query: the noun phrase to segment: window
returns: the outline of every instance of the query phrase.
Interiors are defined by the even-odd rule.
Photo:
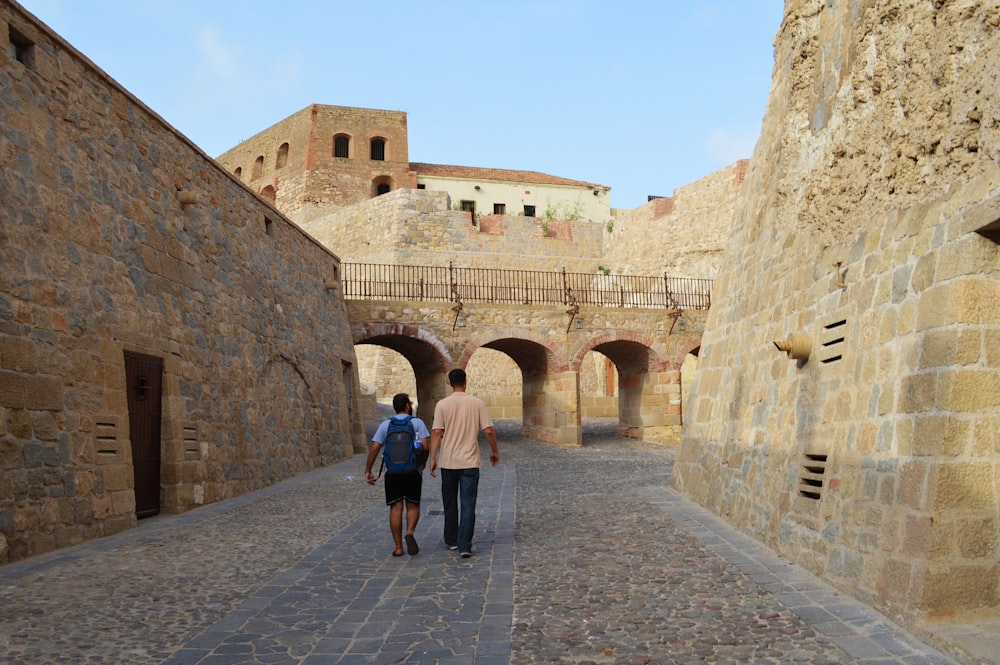
[[[279,147],[276,160],[275,167],[277,169],[284,168],[287,164],[288,158],[289,144],[286,142]]]
[[[242,167],[237,167],[234,172],[235,176],[240,180],[242,180]]]
[[[266,185],[260,192],[260,196],[265,199],[272,203],[272,204],[276,202],[276,192],[275,188],[271,185]]]
[[[502,215],[506,214],[505,209],[505,203],[493,203],[493,215]]]
[[[380,138],[371,139],[370,159],[374,161],[385,161],[385,140]]]
[[[263,167],[264,159],[262,155],[256,158],[251,175],[251,180],[256,179],[261,177],[263,172]]]
[[[468,212],[470,215],[470,219],[473,225],[477,224],[476,223],[475,210],[475,201],[467,200],[462,200],[460,203],[460,207],[463,212]]]
[[[350,139],[347,135],[338,135],[334,137],[334,157],[339,158],[349,158]]]
[[[536,216],[536,210],[534,205],[524,205],[524,216],[527,217],[532,217],[532,218]]]
[[[426,185],[422,183],[418,183],[417,185],[417,189],[419,190],[423,190],[426,189]]]
[[[377,190],[376,195],[382,195],[390,192],[390,185],[386,183],[381,183],[377,185]]]
[[[10,56],[15,60],[30,68],[34,67],[34,44],[20,33],[12,27],[9,27]]]

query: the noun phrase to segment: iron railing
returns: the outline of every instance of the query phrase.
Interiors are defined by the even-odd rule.
[[[551,272],[484,268],[466,268],[453,266],[421,266],[351,263],[343,263],[342,267],[344,298],[350,300],[386,300],[480,302],[505,304],[580,305],[607,307],[662,308],[669,309],[710,309],[712,280],[663,276],[612,275],[567,272],[563,269]]]

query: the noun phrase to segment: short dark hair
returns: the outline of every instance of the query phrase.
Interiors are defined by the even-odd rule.
[[[393,398],[393,407],[396,413],[403,413],[406,409],[407,405],[411,403],[410,399],[407,393],[398,393]]]
[[[467,382],[467,376],[465,370],[460,368],[455,368],[448,372],[448,382],[453,387],[464,387]]]

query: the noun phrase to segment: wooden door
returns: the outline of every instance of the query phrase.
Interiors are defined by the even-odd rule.
[[[158,514],[160,509],[160,475],[162,359],[129,352],[125,352],[125,361],[129,418],[129,428],[133,462],[136,515],[140,518]]]

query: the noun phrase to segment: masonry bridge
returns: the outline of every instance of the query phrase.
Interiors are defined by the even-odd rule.
[[[679,442],[681,422],[681,367],[688,354],[697,355],[710,302],[711,280],[676,278],[468,268],[359,264],[343,264],[343,287],[354,343],[379,345],[400,353],[412,366],[417,388],[418,414],[430,424],[436,402],[449,394],[446,375],[451,368],[464,367],[476,350],[484,347],[504,353],[519,367],[522,375],[523,434],[542,441],[564,445],[581,445],[580,366],[587,353],[597,351],[612,361],[619,376],[619,432],[626,436],[667,443]]]

